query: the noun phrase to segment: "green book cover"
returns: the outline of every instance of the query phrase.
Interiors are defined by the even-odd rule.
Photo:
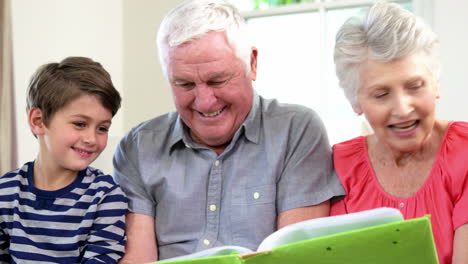
[[[400,211],[390,208],[381,208],[363,212],[341,216],[326,217],[318,219],[314,219],[295,224],[287,229],[281,229],[266,238],[257,252],[246,253],[241,247],[221,247],[222,250],[211,249],[207,251],[217,256],[192,257],[199,256],[199,252],[164,262],[170,264],[185,264],[189,263],[218,264],[243,263],[248,264],[285,264],[289,263],[300,264],[318,263],[323,264],[341,263],[354,264],[388,264],[393,263],[406,264],[437,264],[438,260],[432,233],[431,225],[429,216],[407,220],[403,220]]]
[[[352,264],[392,264],[396,263],[401,264],[437,264],[438,260],[433,239],[429,216],[425,217],[391,223],[378,226],[361,229],[297,242],[275,248],[270,251],[244,258],[242,263],[251,264],[278,264],[283,263],[306,264],[312,263],[329,264],[343,263]]]

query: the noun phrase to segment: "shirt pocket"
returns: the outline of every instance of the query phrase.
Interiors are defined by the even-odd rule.
[[[254,250],[264,238],[276,230],[276,220],[277,216],[276,211],[276,184],[270,184],[268,185],[261,185],[249,187],[245,189],[238,194],[233,196],[233,209],[231,212],[231,221],[233,228],[233,239],[235,244],[241,246],[245,246]]]
[[[247,188],[243,191],[238,194],[233,194],[233,205],[241,205],[254,206],[264,204],[276,204],[276,184],[270,184],[268,185],[261,185]]]

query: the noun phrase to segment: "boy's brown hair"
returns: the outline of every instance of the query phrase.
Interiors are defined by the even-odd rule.
[[[68,57],[57,63],[49,63],[40,67],[32,77],[27,92],[27,112],[33,107],[41,109],[44,124],[47,126],[55,113],[60,109],[73,100],[84,94],[95,96],[106,109],[110,110],[113,117],[121,106],[121,98],[119,93],[115,88],[111,80],[110,74],[103,68],[101,64],[86,57]]]

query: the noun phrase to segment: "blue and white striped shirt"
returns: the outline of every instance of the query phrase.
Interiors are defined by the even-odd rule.
[[[109,175],[105,175],[100,171],[91,167],[79,172],[78,177],[69,185],[61,189],[53,191],[46,191],[35,188],[32,183],[34,162],[28,162],[20,169],[7,173],[0,178],[0,263],[115,263],[124,255],[125,237],[125,214],[127,210],[127,199],[121,189]]]

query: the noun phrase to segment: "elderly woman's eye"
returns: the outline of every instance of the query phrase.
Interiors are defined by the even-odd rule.
[[[420,88],[424,86],[424,82],[423,81],[420,81],[416,82],[410,85],[410,89],[411,89],[415,90]]]
[[[385,97],[388,93],[389,92],[382,92],[374,94],[374,97],[377,98],[381,98]]]

